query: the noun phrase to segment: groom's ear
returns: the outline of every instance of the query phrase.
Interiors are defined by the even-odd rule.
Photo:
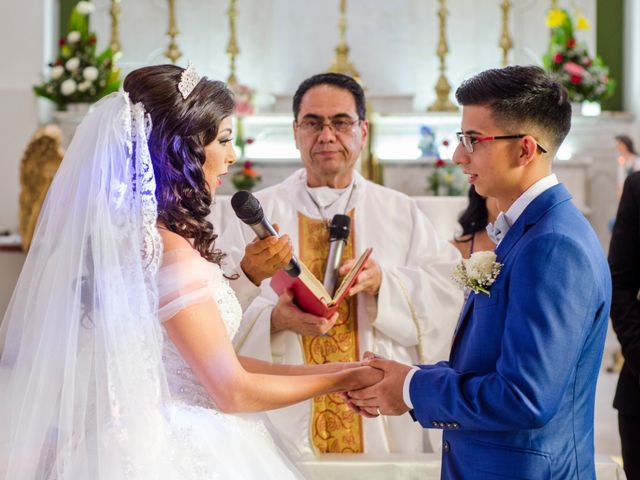
[[[518,162],[520,166],[527,166],[530,162],[536,158],[538,151],[538,144],[532,135],[527,135],[521,139],[520,145],[520,149],[519,153]]]

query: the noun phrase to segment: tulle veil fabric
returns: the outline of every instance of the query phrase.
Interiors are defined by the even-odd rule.
[[[161,253],[160,239],[155,226],[157,211],[154,174],[147,143],[151,124],[142,104],[133,104],[122,90],[99,101],[79,126],[45,200],[30,251],[0,329],[0,478],[74,480],[78,479],[179,478],[170,466],[170,433],[161,412],[169,394],[162,362],[162,333],[157,317],[157,296],[155,280]]]

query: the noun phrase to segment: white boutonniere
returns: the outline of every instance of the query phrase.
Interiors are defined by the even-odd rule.
[[[496,256],[494,252],[488,251],[474,252],[469,259],[463,259],[460,264],[455,267],[453,273],[453,278],[460,287],[465,288],[469,288],[476,293],[482,292],[490,296],[489,289],[497,278],[503,264],[496,262]]]

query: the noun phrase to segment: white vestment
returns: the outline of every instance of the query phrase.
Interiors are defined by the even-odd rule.
[[[352,233],[355,237],[355,253],[357,257],[366,247],[373,247],[372,257],[382,270],[382,283],[377,297],[362,293],[358,294],[358,335],[360,352],[371,351],[382,356],[408,364],[437,362],[448,358],[453,333],[463,300],[462,291],[453,283],[451,272],[460,259],[459,251],[438,236],[433,226],[411,198],[399,192],[375,184],[354,173],[353,192],[350,187],[330,206],[321,212],[324,219],[331,219],[335,213],[343,214],[355,209]],[[270,334],[270,317],[277,298],[266,279],[261,286],[261,293],[244,312],[243,323],[233,342],[240,354],[278,363],[299,364],[304,363],[301,336],[291,331]],[[267,219],[279,225],[280,232],[290,235],[295,251],[298,252],[298,235],[297,212],[314,219],[321,219],[321,213],[306,187],[306,172],[302,168],[279,184],[256,193]],[[367,453],[431,451],[431,446],[424,443],[424,430],[408,414],[398,417],[381,417],[374,419],[363,419],[364,449]],[[307,401],[293,406],[269,412],[269,417],[287,444],[303,456],[313,453],[309,435],[311,402]],[[238,265],[244,253],[245,244],[256,236],[249,227],[238,221],[231,222],[216,245],[228,254],[226,266]]]

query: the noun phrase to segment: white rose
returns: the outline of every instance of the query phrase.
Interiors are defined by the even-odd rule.
[[[80,59],[76,57],[72,57],[65,63],[65,67],[68,71],[73,72],[77,70],[80,64]]]
[[[82,15],[87,15],[93,12],[95,7],[94,6],[91,2],[87,1],[79,1],[75,7],[77,12]]]
[[[78,84],[78,88],[77,86],[79,92],[84,92],[88,90],[91,87],[92,83],[91,81],[87,80],[84,81]]]
[[[76,82],[72,79],[68,79],[61,83],[60,89],[63,96],[69,96],[75,93],[77,87]]]
[[[491,275],[496,258],[495,252],[489,251],[474,252],[469,259],[465,261],[465,266],[469,277],[477,279],[485,278]]]
[[[64,71],[64,67],[59,65],[57,65],[52,67],[50,75],[50,78],[54,80],[58,79],[63,75]]]
[[[83,69],[83,76],[85,80],[92,81],[96,80],[98,78],[99,72],[97,68],[93,66],[89,66]]]
[[[72,31],[68,33],[67,38],[67,42],[72,44],[77,42],[80,40],[81,36],[80,32],[76,31]]]

